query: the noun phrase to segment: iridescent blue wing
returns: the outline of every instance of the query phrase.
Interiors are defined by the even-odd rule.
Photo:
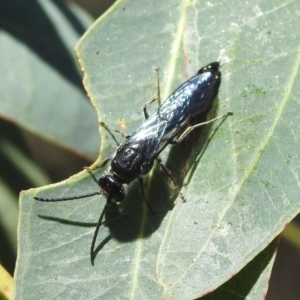
[[[191,120],[194,116],[205,112],[210,106],[217,93],[220,82],[219,63],[215,62],[199,70],[197,74],[184,83],[174,92],[169,96],[159,109],[150,116],[129,138],[125,143],[129,146],[144,144],[143,151],[144,151],[143,156],[149,160],[154,160],[159,154],[182,130]]]

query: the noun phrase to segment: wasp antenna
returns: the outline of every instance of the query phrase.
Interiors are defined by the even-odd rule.
[[[96,191],[98,192],[95,192],[88,194],[76,196],[67,197],[57,198],[46,198],[34,197],[35,200],[45,202],[53,202],[64,201],[75,200],[89,197],[102,194],[101,191]]]
[[[98,233],[100,228],[102,224],[102,221],[105,215],[107,208],[109,204],[110,200],[107,200],[107,201],[102,211],[95,229],[91,245],[90,254],[91,263],[94,267],[94,261],[95,255],[94,251]]]

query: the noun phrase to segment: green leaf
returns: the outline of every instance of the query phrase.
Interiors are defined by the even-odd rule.
[[[247,271],[239,283],[246,282],[239,299],[255,299],[252,292],[257,290],[260,299],[266,291],[273,246],[266,248],[291,219],[299,212],[299,144],[297,135],[300,119],[297,111],[299,95],[299,53],[294,43],[299,40],[296,31],[300,6],[299,2],[266,1],[242,2],[230,7],[229,3],[165,1],[161,2],[127,1],[117,3],[91,27],[79,43],[76,50],[85,76],[85,86],[101,120],[130,134],[142,121],[142,106],[155,92],[155,74],[151,67],[160,67],[161,92],[163,100],[177,86],[207,63],[217,60],[222,62],[222,81],[216,107],[211,113],[218,115],[230,111],[235,112],[233,116],[208,128],[203,128],[161,156],[173,172],[188,202],[182,203],[163,172],[156,167],[147,179],[147,197],[155,214],[151,215],[142,200],[135,182],[128,187],[127,196],[118,209],[114,206],[106,215],[106,224],[100,230],[97,241],[98,247],[94,268],[89,264],[89,249],[95,225],[106,200],[102,197],[59,203],[35,203],[32,196],[50,198],[84,194],[98,189],[86,171],[74,176],[67,181],[46,188],[25,192],[22,199],[22,217],[20,225],[20,250],[17,278],[18,282],[17,295],[25,295],[25,291],[36,298],[59,298],[136,299],[194,299],[218,288],[236,274],[265,249],[261,259],[267,261],[268,270],[265,274],[260,266],[259,288],[255,285],[259,275],[251,277]],[[116,147],[111,135],[102,129],[102,141],[99,161],[112,155]],[[97,178],[103,174],[103,170],[96,170]]]
[[[279,242],[279,238],[277,238],[265,249],[259,254],[240,271],[236,275],[213,292],[201,298],[203,300],[215,300],[219,299],[242,300],[242,299],[253,300],[262,299],[262,296],[265,296],[267,290],[271,272],[276,253],[276,251]]]

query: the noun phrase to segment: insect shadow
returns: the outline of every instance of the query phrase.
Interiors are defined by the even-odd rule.
[[[35,201],[52,202],[76,200],[102,194],[107,201],[98,220],[92,241],[90,255],[92,265],[97,252],[97,238],[100,227],[104,225],[108,226],[113,237],[123,242],[129,241],[149,236],[158,228],[167,212],[171,209],[178,194],[183,201],[185,201],[181,188],[185,176],[193,164],[193,158],[196,147],[202,149],[207,136],[204,132],[208,133],[211,123],[219,119],[224,119],[233,113],[228,113],[203,123],[199,123],[199,118],[208,111],[217,95],[221,81],[218,61],[214,62],[202,68],[192,77],[177,88],[153,114],[149,116],[146,104],[144,108],[145,122],[131,135],[122,135],[127,139],[117,149],[117,151],[113,157],[104,161],[99,167],[104,167],[107,162],[111,161],[109,173],[97,179],[92,169],[88,169],[92,177],[99,187],[98,191],[82,195],[58,198],[48,198],[34,197]],[[168,145],[179,142],[177,154],[171,150],[167,163],[167,167],[163,164],[159,156]],[[158,163],[176,189],[172,188],[162,180],[159,168],[153,168],[154,163]],[[149,180],[147,175],[148,183],[145,188],[142,177],[150,173],[155,176]],[[101,124],[109,131],[113,130],[120,133],[102,122]],[[175,165],[174,171],[175,177],[167,168]],[[136,182],[139,183],[141,193],[137,195]],[[124,185],[130,185],[126,194]],[[206,131],[197,128],[201,126],[206,127]],[[196,135],[198,130],[204,131],[200,134]],[[196,122],[192,127],[191,121]],[[157,207],[153,211],[152,206]]]
[[[119,205],[111,205],[105,215],[105,221],[104,225],[108,227],[113,238],[121,242],[128,242],[133,241],[139,238],[145,238],[150,236],[159,228],[161,223],[168,212],[176,205],[177,201],[182,201],[177,190],[168,176],[160,167],[157,162],[151,176],[145,176],[145,187],[147,192],[146,196],[153,213],[148,209],[139,191],[139,184],[135,181],[127,187],[125,199]],[[206,125],[198,128],[193,131],[184,139],[178,144],[169,146],[168,158],[164,164],[171,171],[180,191],[187,174],[192,172],[196,168],[212,137],[224,120],[223,118],[216,128],[211,132],[212,123]],[[198,124],[204,122],[208,119],[212,119],[217,116],[218,104],[217,97],[214,101],[214,105],[209,112],[196,117],[190,125]],[[95,255],[99,250],[97,246]]]
[[[138,238],[144,238],[149,236],[158,229],[168,211],[172,210],[178,197],[178,192],[174,187],[171,181],[157,164],[151,178],[146,178],[145,186],[148,187],[147,192],[147,196],[149,204],[154,211],[152,214],[145,205],[139,190],[139,184],[134,182],[128,186],[124,200],[115,206],[112,202],[105,215],[105,220],[102,226],[107,226],[111,233],[99,243],[95,250],[97,254],[112,237],[121,242],[128,242],[136,240]],[[224,118],[211,133],[211,124],[198,128],[192,132],[180,143],[170,147],[167,161],[165,163],[166,167],[170,170],[179,187],[182,188],[186,175],[193,172],[197,165],[200,159],[213,136],[224,121]],[[39,217],[46,220],[53,221],[68,225],[83,227],[95,227],[97,223],[94,222],[90,223],[76,221],[38,214]],[[217,107],[219,105],[214,105],[208,113],[195,118],[191,125],[203,122],[208,118],[214,118],[217,114]],[[140,230],[143,223],[143,231]],[[215,99],[215,104],[219,102]]]
[[[171,181],[157,163],[153,170],[152,176],[145,177],[145,189],[147,192],[146,196],[153,213],[148,209],[146,204],[140,193],[138,181],[135,181],[127,187],[125,198],[122,202],[117,204],[111,203],[105,214],[105,220],[102,226],[108,227],[110,233],[105,237],[101,236],[102,231],[99,232],[100,239],[95,248],[94,256],[113,238],[124,243],[134,241],[140,238],[146,238],[152,235],[155,231],[159,229],[161,223],[168,212],[176,205],[177,201],[182,201],[177,190]],[[169,146],[169,153],[165,165],[171,172],[179,188],[181,189],[188,173],[193,173],[193,169],[195,169],[211,139],[224,120],[224,118],[211,133],[211,123],[198,128],[193,131],[183,140],[178,144]],[[63,224],[82,227],[95,227],[98,223],[87,223],[57,218],[49,216],[39,215],[40,218],[58,222]],[[218,98],[215,98],[213,106],[209,112],[196,117],[190,125],[198,124],[213,118],[217,115],[218,102]],[[187,201],[192,201],[192,199],[187,199]],[[111,136],[115,134],[110,132]],[[116,136],[114,139],[118,140]]]

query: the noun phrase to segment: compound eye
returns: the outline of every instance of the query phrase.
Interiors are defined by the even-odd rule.
[[[99,180],[99,185],[101,188],[103,193],[107,198],[114,199],[118,202],[122,201],[125,195],[125,191],[123,186],[119,181],[118,183],[117,179],[110,175],[104,175],[106,176],[102,176]]]

